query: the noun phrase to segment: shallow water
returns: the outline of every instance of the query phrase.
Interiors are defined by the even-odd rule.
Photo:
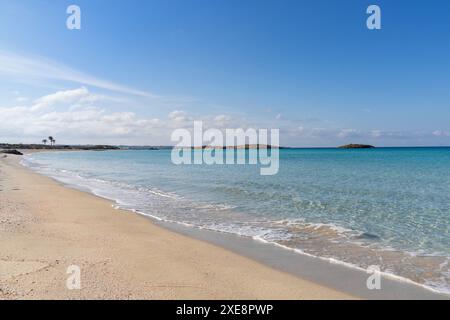
[[[131,209],[161,219],[213,230],[238,234],[276,243],[314,255],[334,259],[365,268],[371,265],[378,265],[384,271],[404,277],[442,292],[450,292],[450,152],[450,148],[382,148],[361,150],[315,149],[281,149],[279,174],[272,176],[261,176],[258,165],[175,165],[170,162],[170,150],[43,153],[27,156],[24,161],[26,165],[66,183],[117,201],[120,207]]]

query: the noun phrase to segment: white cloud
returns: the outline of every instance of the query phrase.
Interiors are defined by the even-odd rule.
[[[57,80],[67,81],[84,85],[87,85],[112,91],[133,95],[154,98],[159,97],[154,94],[102,79],[96,77],[73,69],[64,65],[51,60],[40,57],[31,57],[23,56],[8,52],[0,51],[0,73],[15,77],[27,81],[31,78]]]
[[[374,138],[380,138],[382,135],[383,134],[381,130],[372,130],[370,133],[370,135]]]
[[[161,127],[161,123],[159,119],[144,119],[131,112],[122,112],[110,113],[103,109],[96,107],[82,106],[73,111],[54,111],[43,113],[38,113],[26,107],[0,108],[3,120],[0,130],[0,135],[7,136],[15,135],[29,138],[51,135],[62,137],[61,142],[67,141],[78,142],[86,142],[88,138],[95,138],[99,141],[107,137],[128,138],[135,136],[147,137],[150,134]]]
[[[1,121],[0,136],[7,137],[22,137],[28,140],[40,141],[37,137],[45,137],[49,135],[60,136],[60,143],[69,143],[69,139],[73,143],[87,142],[91,139],[97,139],[100,143],[103,138],[111,137],[120,138],[129,138],[135,136],[147,137],[152,134],[152,130],[161,129],[161,120],[149,118],[139,118],[134,112],[109,112],[105,109],[94,105],[94,103],[109,98],[91,93],[85,86],[77,89],[60,91],[38,98],[29,106],[20,106],[5,108],[0,108]]]
[[[360,133],[355,129],[341,129],[337,135],[340,138],[356,137],[360,136]]]
[[[450,132],[447,131],[437,130],[432,133],[434,136],[441,137],[450,137]]]
[[[219,128],[223,128],[228,127],[232,128],[233,124],[236,124],[236,119],[234,119],[230,116],[225,114],[219,114],[221,115],[214,116],[211,122],[211,125],[214,127]]]
[[[226,128],[275,128],[278,123],[272,118],[271,122],[259,122],[249,121],[240,115],[218,114],[197,116],[181,110],[175,110],[158,118],[142,116],[130,111],[115,112],[106,107],[113,98],[92,93],[86,86],[74,89],[55,92],[41,97],[24,105],[9,107],[0,107],[0,138],[23,142],[33,142],[38,143],[45,137],[51,135],[55,136],[59,143],[75,144],[84,143],[137,144],[155,145],[160,144],[171,144],[170,137],[173,130],[179,128],[192,129],[194,120],[202,120],[204,124],[204,129],[215,128],[222,130]],[[330,146],[348,143],[367,143],[377,145],[415,145],[420,144],[424,141],[435,141],[437,136],[444,140],[450,137],[450,131],[437,130],[433,132],[390,131],[376,130],[363,131],[358,129],[346,128],[312,127],[300,122],[287,120],[281,123],[282,145],[301,146]]]
[[[168,118],[174,120],[179,119],[181,120],[185,118],[186,116],[186,112],[178,110],[174,110],[168,114]]]
[[[231,119],[231,117],[227,115],[221,114],[222,115],[218,115],[214,117],[214,120],[218,122],[223,122],[232,120]]]
[[[194,119],[205,121],[205,126],[214,125],[222,121],[233,121],[228,115],[210,116],[195,118],[184,111],[177,110],[170,112],[165,120],[154,118],[142,117],[130,111],[122,112],[112,112],[96,104],[103,101],[102,98],[108,99],[109,97],[98,96],[90,92],[85,86],[77,89],[60,91],[43,96],[35,100],[28,106],[19,106],[4,108],[0,108],[1,125],[0,130],[0,137],[20,137],[21,141],[39,143],[43,137],[52,135],[61,143],[76,143],[149,144],[170,144],[170,134],[176,128],[192,128]]]
[[[77,89],[71,90],[59,91],[55,93],[47,95],[35,100],[34,104],[31,108],[32,111],[38,111],[56,104],[61,103],[73,103],[80,100],[84,98],[88,100],[91,95],[86,87],[82,87]]]

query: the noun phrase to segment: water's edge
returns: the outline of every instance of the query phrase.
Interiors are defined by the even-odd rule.
[[[62,186],[88,193],[115,203],[114,208],[133,212],[146,217],[158,226],[193,238],[211,243],[266,265],[280,271],[286,272],[306,280],[365,299],[450,299],[450,295],[438,291],[433,288],[412,281],[406,278],[387,273],[381,273],[382,281],[381,290],[369,290],[366,285],[367,279],[370,275],[363,269],[357,266],[334,259],[317,257],[279,244],[228,233],[203,229],[174,221],[167,221],[152,215],[132,209],[122,207],[116,200],[97,194],[91,190],[74,185],[69,185],[52,176],[46,175],[27,165],[22,161],[20,163],[26,168],[50,178]]]

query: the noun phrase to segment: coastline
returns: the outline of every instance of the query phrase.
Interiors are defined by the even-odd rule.
[[[353,296],[266,266],[258,262],[212,244],[170,231],[150,222],[148,218],[113,208],[112,202],[87,193],[64,187],[50,178],[37,174],[19,164],[21,157],[9,155],[0,159],[1,198],[0,225],[0,299],[353,299]],[[78,265],[81,271],[81,290],[67,290],[67,266]]]
[[[193,299],[197,298],[206,299],[350,299],[354,298],[371,299],[450,299],[449,295],[436,292],[406,279],[388,274],[382,274],[382,290],[367,290],[366,283],[368,275],[365,270],[339,261],[316,257],[270,243],[266,243],[250,238],[195,228],[175,223],[165,222],[134,211],[119,209],[114,201],[93,195],[89,190],[81,190],[35,172],[19,164],[21,158],[14,155],[14,159],[0,159],[0,173],[3,166],[17,171],[33,181],[27,185],[36,183],[36,179],[43,180],[53,188],[62,189],[69,193],[73,191],[72,197],[81,201],[92,210],[92,198],[103,202],[103,206],[108,206],[108,212],[102,212],[102,217],[95,217],[103,223],[119,213],[129,219],[139,219],[140,224],[147,225],[152,229],[158,228],[161,238],[171,238],[176,235],[189,237],[182,240],[183,244],[187,241],[198,252],[196,240],[200,240],[202,245],[211,246],[207,251],[237,255],[237,260],[232,265],[233,269],[239,264],[239,272],[233,271],[238,279],[244,273],[243,278],[247,277],[246,271],[248,260],[255,264],[270,269],[269,273],[282,274],[291,280],[278,283],[273,288],[274,282],[265,283],[266,277],[259,279],[255,284],[260,287],[264,283],[264,291],[256,290],[257,294],[251,295],[242,295],[228,294],[212,295],[206,292],[199,296],[191,291],[185,295],[173,295],[166,297],[156,296],[155,299]],[[220,270],[224,268],[228,270],[229,258],[222,267],[213,267],[210,260],[217,258],[211,257],[198,261],[208,273],[214,273],[223,280],[229,282],[226,276],[222,279]],[[119,294],[115,298],[153,299],[153,295],[141,293],[151,289],[144,290],[128,289],[129,295],[125,297]],[[129,228],[120,228],[118,236],[129,236]],[[247,287],[241,288],[242,280],[232,289],[249,292]],[[177,260],[172,258],[172,263],[181,264],[180,269],[184,269],[184,260]],[[83,298],[112,298],[108,295],[99,297],[89,294]],[[218,290],[215,283],[209,283],[203,287]],[[73,207],[64,209],[71,212],[80,208],[78,203]],[[40,198],[45,202],[50,203],[55,201],[46,197]],[[162,252],[157,248],[158,254],[168,255],[172,252]],[[119,287],[124,284],[114,278],[112,282],[120,283]],[[87,224],[84,220],[79,219],[77,223]],[[252,275],[254,275],[255,266],[251,266]],[[61,212],[57,212],[57,218],[61,218]],[[150,262],[149,271],[153,268]],[[36,152],[25,151],[28,154]],[[124,258],[122,253],[118,258]],[[243,262],[238,262],[242,259],[247,260]],[[2,282],[0,276],[0,290]],[[281,284],[280,292],[277,291]],[[178,247],[178,241],[174,245]],[[0,179],[4,179],[1,174]]]

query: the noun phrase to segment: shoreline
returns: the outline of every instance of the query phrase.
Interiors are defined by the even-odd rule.
[[[21,156],[9,156],[0,159],[0,198],[1,202],[0,221],[0,299],[353,299],[353,296],[271,268],[260,263],[215,245],[176,233],[150,222],[148,218],[122,210],[112,208],[112,202],[84,192],[64,187],[48,177],[43,176],[20,165]],[[81,271],[81,290],[67,290],[67,266],[78,265]]]
[[[300,299],[345,299],[355,297],[366,299],[449,299],[450,297],[444,294],[435,292],[421,285],[406,279],[400,278],[396,279],[396,275],[382,275],[382,290],[367,290],[366,281],[369,274],[357,267],[349,266],[342,262],[316,257],[290,249],[278,246],[271,243],[265,243],[250,238],[189,227],[179,224],[162,221],[139,212],[133,211],[134,217],[142,216],[148,223],[168,231],[187,236],[191,239],[195,239],[214,245],[216,249],[229,251],[236,254],[245,259],[249,258],[254,262],[270,267],[273,272],[281,272],[300,280],[307,281],[315,285],[324,287],[333,292],[339,292],[342,296],[336,296],[332,294],[319,297],[307,296]],[[112,206],[113,201],[94,195],[88,191],[80,190],[71,186],[67,186],[55,179],[41,175],[28,168],[24,167],[22,169],[50,180],[61,187],[95,197],[107,202]],[[112,210],[128,213],[133,210],[119,209]],[[289,296],[282,299],[299,299],[295,296]]]
[[[382,286],[381,290],[368,290],[366,286],[367,279],[370,275],[362,268],[342,261],[315,256],[284,246],[274,243],[261,241],[236,235],[207,230],[199,229],[163,221],[157,222],[150,218],[156,224],[190,237],[212,243],[273,268],[296,276],[303,279],[343,292],[351,294],[359,299],[376,300],[450,300],[450,295],[394,274],[380,272]]]

